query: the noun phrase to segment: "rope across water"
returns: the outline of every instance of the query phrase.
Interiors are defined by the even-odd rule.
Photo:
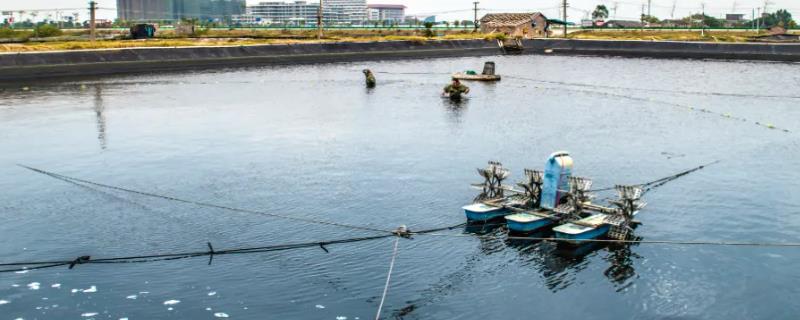
[[[199,206],[226,210],[243,213],[255,214],[296,221],[333,226],[351,229],[377,232],[390,234],[394,231],[369,227],[352,225],[348,224],[289,216],[254,210],[220,205],[205,202],[183,199],[171,196],[164,195],[104,184],[78,178],[68,176],[19,164],[19,166],[35,172],[49,176],[53,178],[74,184],[76,182],[105,188],[139,195],[195,205]]]

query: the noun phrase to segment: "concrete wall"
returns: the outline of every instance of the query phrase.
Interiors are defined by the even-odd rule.
[[[46,78],[100,75],[223,67],[274,64],[290,64],[399,59],[462,56],[477,56],[501,53],[496,42],[480,40],[453,40],[451,41],[429,41],[425,42],[399,41],[363,43],[338,43],[220,47],[148,48],[102,50],[71,51],[0,54],[0,80],[4,82]]]
[[[590,40],[539,39],[523,41],[527,53],[545,53],[552,50],[551,54],[600,55],[663,58],[721,59],[738,60],[760,60],[800,62],[800,44],[752,43],[727,43],[693,42],[645,41]]]

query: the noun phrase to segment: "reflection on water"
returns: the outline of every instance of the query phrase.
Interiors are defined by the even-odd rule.
[[[609,253],[610,253],[606,258],[610,265],[603,274],[615,285],[618,292],[622,291],[632,285],[636,276],[636,272],[634,266],[634,259],[642,259],[643,257],[631,251],[631,245],[612,245],[608,247]]]
[[[106,117],[104,113],[105,107],[103,100],[102,89],[101,85],[93,85],[94,89],[94,97],[93,101],[96,118],[98,135],[98,140],[100,144],[101,149],[106,149],[107,145],[106,134]]]
[[[555,292],[565,289],[574,283],[575,276],[587,266],[587,257],[605,250],[608,254],[603,259],[609,263],[609,267],[603,273],[609,281],[614,284],[618,292],[623,290],[634,283],[630,279],[635,279],[636,273],[634,266],[634,259],[642,259],[642,257],[631,250],[631,244],[613,244],[596,242],[586,243],[577,246],[543,241],[540,239],[553,237],[553,232],[546,230],[527,235],[531,240],[525,240],[523,236],[515,235],[513,239],[509,239],[505,242],[508,247],[516,249],[519,253],[519,259],[525,265],[535,268],[543,275],[547,288]]]

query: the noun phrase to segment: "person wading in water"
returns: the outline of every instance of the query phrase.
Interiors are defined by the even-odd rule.
[[[444,88],[444,94],[448,96],[451,100],[458,101],[462,99],[462,95],[468,94],[470,90],[468,87],[460,83],[459,79],[453,79],[452,83]]]
[[[374,88],[376,85],[376,79],[374,75],[371,70],[367,69],[364,69],[363,72],[366,78],[366,87],[369,88]]]

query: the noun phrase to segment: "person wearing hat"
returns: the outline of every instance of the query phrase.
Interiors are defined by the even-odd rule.
[[[463,94],[469,94],[470,89],[466,86],[460,83],[459,79],[453,79],[452,83],[444,88],[444,94],[448,96],[452,100],[461,100]]]

